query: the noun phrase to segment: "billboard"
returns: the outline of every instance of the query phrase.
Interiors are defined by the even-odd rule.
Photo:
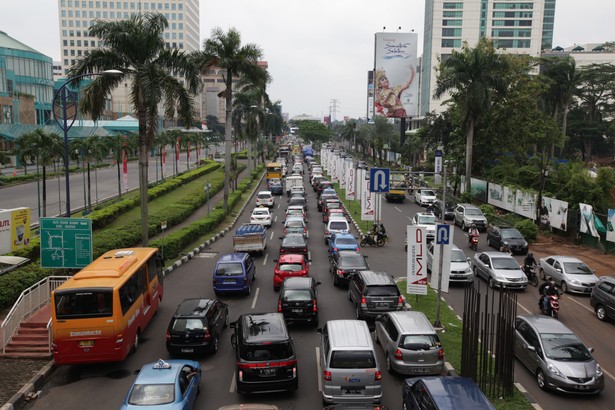
[[[590,205],[582,203],[579,203],[580,210],[581,214],[580,228],[580,232],[590,235],[594,237],[599,238],[600,237],[595,225],[593,207]]]
[[[0,256],[21,249],[30,244],[30,208],[22,207],[21,208],[5,209],[0,210]]]
[[[426,257],[427,248],[425,228],[417,226],[413,226],[407,225],[407,294],[427,295],[427,255]]]
[[[418,116],[418,81],[417,74],[418,58],[417,53],[418,33],[375,33],[374,86],[374,115],[385,116],[391,118],[404,118]]]
[[[374,114],[374,70],[370,70],[368,73],[367,106],[367,113],[366,117],[370,120],[373,118]]]

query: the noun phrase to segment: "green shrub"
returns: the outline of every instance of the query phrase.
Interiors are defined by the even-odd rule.
[[[495,215],[496,217],[496,211],[495,207],[489,204],[481,204],[479,208],[485,216],[490,222]]]
[[[463,192],[465,193],[461,194],[460,199],[462,203],[472,203],[474,199],[471,194],[472,193],[467,192]]]
[[[538,232],[538,228],[532,220],[528,219],[523,220],[518,222],[513,225],[524,237],[528,242],[534,241],[537,237]]]

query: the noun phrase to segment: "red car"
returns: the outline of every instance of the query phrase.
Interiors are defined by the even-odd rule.
[[[273,282],[273,287],[275,291],[279,290],[286,277],[301,277],[308,276],[309,272],[309,265],[305,256],[297,254],[286,254],[280,256],[274,269]]]

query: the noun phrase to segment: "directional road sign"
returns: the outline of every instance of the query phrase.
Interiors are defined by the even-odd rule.
[[[449,245],[450,231],[450,225],[446,224],[437,224],[436,227],[436,244],[441,245]]]
[[[46,268],[82,268],[91,263],[93,258],[92,249],[92,220],[87,218],[40,218],[40,225],[41,230],[40,237],[41,259],[41,267]]]
[[[370,168],[370,177],[369,188],[370,192],[380,193],[383,192],[389,192],[390,172],[390,168]]]
[[[441,173],[442,171],[442,162],[443,152],[440,146],[435,152],[435,172],[437,173]]]

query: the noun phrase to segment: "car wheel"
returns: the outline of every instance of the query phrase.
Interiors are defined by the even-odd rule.
[[[280,288],[279,287],[273,286],[273,289],[275,292],[279,291]]]
[[[248,295],[252,294],[251,293],[251,285],[249,285],[246,292],[244,292]]]
[[[486,242],[487,246],[491,246],[491,242],[489,238],[487,236],[487,238]]]
[[[597,318],[602,321],[605,321],[606,319],[606,311],[604,306],[602,305],[597,305],[595,309],[595,313]]]
[[[140,342],[140,331],[138,328],[137,331],[135,335],[132,351],[132,353],[134,353],[138,350]]]
[[[228,310],[225,316],[224,325],[223,323],[223,328],[227,328],[229,324],[229,319]]]
[[[568,287],[567,283],[564,281],[562,281],[561,284],[561,288],[563,293],[568,293],[569,290]]]
[[[473,270],[474,276],[477,277],[479,276],[477,267],[475,266],[474,265]]]
[[[362,316],[360,310],[359,305],[356,305],[355,313],[357,321],[358,320],[362,320]]]
[[[389,354],[386,354],[385,357],[387,370],[390,374],[394,374],[395,373],[393,368],[391,362]]]
[[[462,221],[461,226],[461,228],[464,232],[466,229],[465,221]]]
[[[544,374],[542,370],[538,369],[536,373],[536,380],[538,385],[542,390],[546,391],[547,389],[546,379]]]
[[[352,298],[351,291],[349,288],[347,292],[348,300],[351,301],[352,301]]]
[[[216,334],[212,342],[210,349],[210,353],[212,354],[216,354],[218,350],[219,346],[219,338],[217,334]]]
[[[544,270],[541,268],[539,271],[539,275],[540,277],[543,281],[546,280],[546,276]]]
[[[380,345],[381,343],[378,337],[378,335],[377,331],[374,331],[374,339],[376,344]]]
[[[340,284],[338,276],[334,273],[333,276],[333,283],[335,287],[338,287]]]

